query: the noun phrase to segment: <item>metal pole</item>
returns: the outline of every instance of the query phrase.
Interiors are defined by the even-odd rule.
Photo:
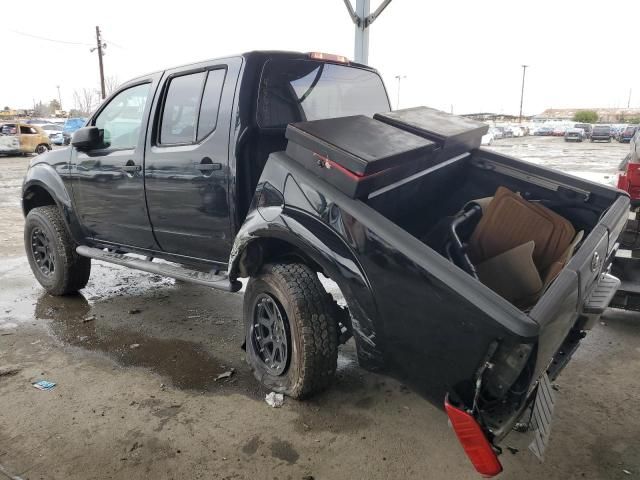
[[[62,106],[60,90],[60,86],[58,85],[56,86],[58,93],[58,98],[59,102],[60,110],[63,110]]]
[[[630,104],[632,92],[632,90],[630,87],[629,92],[628,101],[627,105],[627,109],[631,108],[630,107]]]
[[[525,81],[526,69],[529,65],[522,65],[523,71],[522,79],[521,96],[520,106],[519,119],[519,123],[522,123],[522,113],[523,103],[524,91]]]
[[[376,10],[370,14],[370,0],[356,0],[356,9],[354,10],[351,4],[351,0],[343,0],[350,16],[356,28],[355,33],[354,60],[359,63],[368,64],[369,36],[369,27],[380,15],[392,0],[383,0]]]
[[[405,76],[407,75],[396,75],[395,78],[396,78],[398,82],[397,93],[397,98],[396,109],[399,109],[400,98],[400,94],[401,80],[407,77]]]
[[[103,47],[100,30],[99,26],[96,26],[96,31],[97,49],[99,60],[100,79],[101,85],[101,99],[105,99],[106,96],[105,91],[105,86],[103,64]]]
[[[370,12],[370,0],[356,0],[356,7],[355,12],[360,20],[356,25],[355,36],[355,62],[363,64],[368,64],[369,36],[369,31],[367,22]]]

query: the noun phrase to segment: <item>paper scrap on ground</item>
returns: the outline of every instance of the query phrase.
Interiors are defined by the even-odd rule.
[[[42,380],[32,384],[32,386],[40,390],[47,391],[53,389],[56,385],[56,383],[47,381],[46,380]]]

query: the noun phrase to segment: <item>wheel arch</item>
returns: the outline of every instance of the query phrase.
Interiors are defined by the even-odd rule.
[[[355,254],[342,238],[319,219],[305,214],[305,224],[301,223],[299,218],[292,218],[283,213],[278,221],[267,222],[259,215],[250,216],[236,238],[229,263],[229,276],[232,281],[240,277],[254,276],[266,263],[293,261],[304,263],[334,281],[345,299],[351,315],[352,326],[360,364],[373,369],[380,367],[382,359],[381,347],[375,326],[377,322],[377,306],[371,285]]]
[[[80,226],[77,220],[70,195],[63,180],[53,167],[45,163],[41,163],[33,166],[29,169],[24,180],[22,190],[21,199],[23,214],[26,217],[33,208],[50,205],[54,205],[58,207],[67,226],[74,240],[78,243],[83,236]]]

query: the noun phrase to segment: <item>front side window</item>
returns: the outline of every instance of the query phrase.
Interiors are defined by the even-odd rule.
[[[199,104],[202,93],[202,88],[206,72],[201,72],[173,78],[170,82],[164,106],[161,125],[159,143],[164,145],[173,144],[186,144],[193,143],[196,137]]]
[[[121,92],[111,100],[95,119],[94,125],[104,131],[104,147],[114,149],[134,149],[138,143],[145,108],[151,84],[141,84],[127,89]]]

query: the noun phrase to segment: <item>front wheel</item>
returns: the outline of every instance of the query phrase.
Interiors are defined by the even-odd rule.
[[[249,281],[244,298],[244,312],[247,359],[257,379],[268,389],[299,399],[312,395],[327,388],[333,379],[337,363],[338,344],[336,306],[330,295],[325,292],[315,272],[303,264],[266,264],[258,275]]]
[[[49,150],[46,144],[40,144],[36,147],[35,152],[37,155],[42,154],[48,151]]]
[[[63,295],[75,293],[86,286],[89,278],[91,265],[90,259],[78,255],[75,250],[76,245],[68,231],[57,206],[45,206],[32,209],[28,214],[25,221],[24,240],[26,252],[31,269],[38,282],[52,295]]]

